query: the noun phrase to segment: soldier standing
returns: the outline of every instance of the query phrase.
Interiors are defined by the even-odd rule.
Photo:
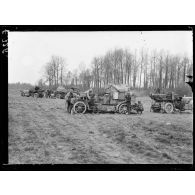
[[[128,113],[129,115],[131,112],[131,97],[130,92],[127,92],[127,95],[125,96],[127,105]]]
[[[88,103],[91,107],[93,105],[94,101],[94,96],[92,88],[91,90],[90,88],[87,92]]]
[[[90,100],[93,93],[93,90],[91,89],[90,88],[87,92],[87,98]]]
[[[73,106],[71,102],[71,98],[73,98],[73,88],[70,89],[70,90],[65,97],[65,98],[67,105],[67,112],[70,113],[71,113],[71,110]]]

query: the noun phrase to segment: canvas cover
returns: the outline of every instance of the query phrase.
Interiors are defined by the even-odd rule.
[[[59,86],[56,91],[58,92],[62,92],[66,93],[67,91],[63,86]]]
[[[106,87],[106,91],[110,91],[108,90],[112,91],[125,92],[127,92],[129,90],[129,86],[127,85],[122,84],[120,85],[111,84]]]

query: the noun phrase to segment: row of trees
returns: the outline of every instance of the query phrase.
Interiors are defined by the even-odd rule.
[[[154,50],[150,52],[146,49],[143,48],[139,51],[136,50],[132,51],[125,49],[116,49],[108,51],[105,55],[101,56],[97,56],[92,59],[91,65],[88,69],[83,66],[80,71],[76,70],[72,72],[67,70],[65,61],[63,58],[56,56],[52,56],[50,62],[47,63],[45,67],[44,78],[45,82],[48,83],[49,87],[56,87],[60,85],[69,85],[80,86],[85,89],[92,87],[97,89],[102,88],[111,83],[116,84],[124,84],[128,85],[132,88],[142,88],[146,89],[151,88],[175,88],[184,85],[185,81],[185,74],[192,74],[193,64],[192,59],[190,59],[186,56],[172,55],[169,53],[162,50],[160,51]],[[42,85],[44,80],[40,80]]]
[[[159,53],[155,50],[150,53],[146,50],[143,49],[137,53],[136,49],[133,53],[132,51],[120,49],[116,49],[112,51],[108,51],[104,56],[100,57],[94,57],[93,62],[92,74],[93,76],[91,81],[95,87],[99,88],[103,87],[109,83],[120,84],[126,84],[134,88],[145,88],[143,89],[152,88],[175,88],[184,84],[186,74],[192,74],[193,63],[189,58],[185,56],[171,55],[169,53],[162,50]]]

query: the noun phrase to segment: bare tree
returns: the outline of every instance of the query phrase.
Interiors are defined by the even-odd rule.
[[[141,88],[141,84],[142,84],[141,80],[142,76],[142,72],[144,60],[144,52],[143,47],[140,53],[140,59],[141,57],[140,62],[140,70],[139,83],[139,88]]]
[[[133,63],[133,86],[135,89],[136,85],[136,81],[138,69],[137,58],[137,51],[135,50],[134,58]]]
[[[164,65],[163,58],[163,52],[162,50],[159,54],[159,83],[158,81],[159,85],[158,87],[161,89],[162,89],[162,80],[163,66]]]
[[[155,88],[157,87],[162,88],[174,88],[179,86],[185,82],[185,77],[186,73],[192,73],[193,66],[193,62],[189,58],[185,56],[171,55],[167,52],[166,55],[163,50],[160,51],[154,50],[149,54],[148,50],[142,49],[138,54],[136,49],[134,52],[130,52],[130,50],[124,49],[118,49],[110,50],[102,56],[95,56],[92,60],[90,68],[86,68],[86,66],[84,63],[80,63],[78,70],[74,70],[72,74],[71,70],[66,73],[66,65],[65,61],[62,57],[56,56],[52,56],[50,61],[45,65],[44,80],[48,83],[50,87],[56,87],[60,84],[61,85],[81,85],[83,89],[88,88],[92,86],[98,90],[103,87],[110,83],[119,84],[127,84],[131,87],[137,87],[147,89],[148,87]]]
[[[63,85],[63,81],[65,68],[65,59],[61,57],[57,56],[52,56],[50,61],[46,64],[44,73],[44,77],[49,84],[49,87],[57,87],[59,84]]]

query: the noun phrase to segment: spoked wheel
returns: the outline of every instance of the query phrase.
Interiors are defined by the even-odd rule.
[[[173,104],[171,103],[166,103],[164,109],[166,113],[172,113],[174,109]]]
[[[118,110],[120,114],[126,114],[128,112],[127,105],[128,104],[124,103],[120,105]]]
[[[81,101],[79,101],[75,103],[73,107],[74,114],[75,113],[81,114],[85,113],[87,108],[85,103]]]

